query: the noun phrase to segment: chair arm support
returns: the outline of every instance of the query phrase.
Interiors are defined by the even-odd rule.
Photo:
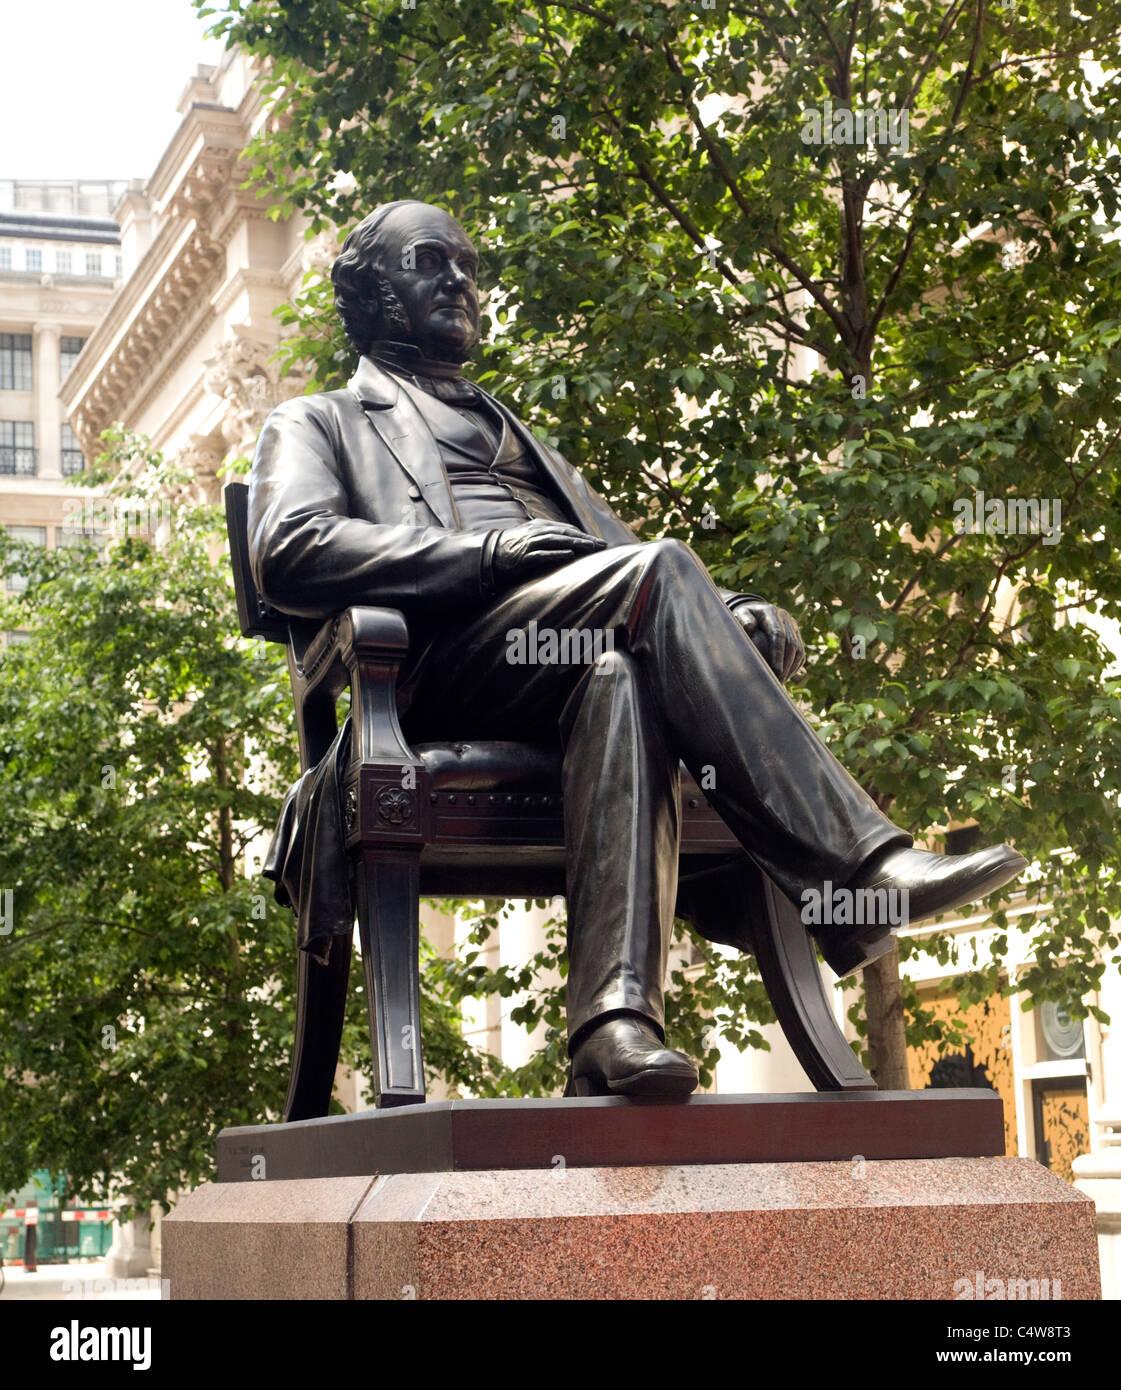
[[[354,607],[325,622],[308,644],[299,663],[299,674],[309,694],[327,683],[336,698],[349,683],[350,667],[361,655],[384,658],[394,666],[393,677],[407,654],[409,641],[406,620],[398,610],[370,607]]]
[[[408,652],[409,637],[406,619],[398,610],[356,605],[326,624],[313,639],[304,655],[305,700],[326,697],[335,700],[349,684],[352,716],[351,771],[370,764],[422,767],[420,760],[407,746],[397,718],[397,677]]]
[[[343,691],[350,687],[352,715],[351,768],[367,763],[420,764],[405,744],[396,716],[396,687],[399,670],[408,652],[408,629],[404,615],[394,609],[364,606],[347,609],[318,628],[300,654],[298,645],[290,645],[290,666],[306,766],[322,758],[335,731],[335,706]]]

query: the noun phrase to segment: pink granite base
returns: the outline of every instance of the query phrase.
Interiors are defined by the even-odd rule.
[[[1049,1298],[1098,1299],[1100,1292],[1093,1203],[1030,1159],[960,1158],[956,1159],[780,1163],[605,1169],[541,1169],[212,1184],[189,1195],[164,1222],[162,1255],[172,1298],[556,1299],[947,1299],[1008,1289],[1018,1297],[1015,1280],[1046,1281]]]
[[[245,1184],[206,1184],[185,1197],[162,1222],[162,1261],[166,1278],[175,1280],[168,1293],[174,1299],[348,1299],[348,1227],[370,1186],[370,1178],[344,1177],[325,1180],[284,1180]]]

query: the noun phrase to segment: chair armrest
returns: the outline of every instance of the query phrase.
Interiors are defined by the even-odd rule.
[[[348,685],[351,693],[351,775],[366,765],[396,770],[396,777],[401,779],[407,766],[423,773],[423,763],[406,744],[397,716],[397,678],[408,652],[409,638],[406,618],[397,610],[356,605],[324,624],[309,642],[296,666],[300,679],[302,716],[306,723],[333,710],[337,698]]]
[[[298,661],[298,671],[309,693],[328,682],[335,699],[349,683],[352,664],[362,658],[383,660],[392,667],[391,676],[395,684],[397,672],[408,651],[409,640],[407,624],[403,614],[394,609],[361,606],[348,609],[336,617],[325,622],[307,645]]]
[[[394,765],[419,762],[405,745],[396,717],[396,686],[399,670],[408,652],[408,629],[404,615],[394,609],[361,606],[348,609],[318,627],[304,620],[289,620],[289,663],[301,749],[301,767],[305,769],[324,757],[337,730],[336,703],[343,692],[350,687],[353,719],[351,747],[352,765],[373,761],[392,761]]]

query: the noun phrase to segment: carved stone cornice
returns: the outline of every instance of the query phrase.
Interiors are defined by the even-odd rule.
[[[99,433],[124,414],[124,407],[140,388],[144,375],[150,375],[172,347],[192,309],[217,281],[226,261],[223,247],[213,242],[196,223],[145,300],[137,306],[134,316],[122,326],[116,348],[71,407],[73,426],[84,451],[91,457],[96,453]]]
[[[195,221],[200,227],[209,225],[211,212],[223,199],[236,159],[236,151],[225,149],[214,150],[204,148],[192,162],[166,205],[165,213],[172,217]]]
[[[233,181],[246,137],[238,114],[225,108],[191,107],[148,186],[147,195],[159,228],[147,252],[89,341],[83,361],[64,385],[63,402],[84,451],[96,454],[98,434],[116,419],[127,416],[127,408],[143,385],[142,374],[150,379],[173,352],[225,270],[226,250],[215,229],[233,192]]]

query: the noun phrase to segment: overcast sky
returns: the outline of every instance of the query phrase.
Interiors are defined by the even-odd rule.
[[[0,87],[0,179],[67,178],[113,179],[148,178],[178,125],[176,102],[198,63],[219,61],[222,45],[204,37],[204,26],[189,0],[35,0],[31,3],[3,0],[3,76]]]

